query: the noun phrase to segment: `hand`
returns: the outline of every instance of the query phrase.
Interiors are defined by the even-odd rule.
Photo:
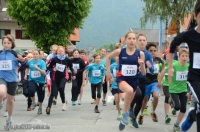
[[[74,76],[73,75],[72,80],[75,80],[76,78],[76,76]]]
[[[17,54],[17,58],[15,58],[19,61],[23,62],[24,60],[24,58],[19,54]]]
[[[157,86],[160,90],[162,88],[162,84],[160,83],[158,83]]]
[[[102,81],[102,84],[106,83],[104,82],[106,81]]]
[[[111,72],[108,72],[107,75],[106,80],[107,82],[111,82],[112,76]]]
[[[27,80],[27,76],[25,74],[24,79],[25,80]]]
[[[111,78],[111,82],[110,83],[114,82],[114,80],[115,79]]]
[[[77,74],[77,69],[74,69],[74,74]]]
[[[41,69],[35,64],[34,63],[34,68],[38,70],[39,69]]]
[[[146,64],[148,68],[151,68],[151,64],[147,59]]]
[[[142,65],[144,64],[144,60],[138,57],[138,62],[141,66]]]
[[[55,73],[57,71],[56,67],[54,67],[53,70]]]
[[[192,95],[191,97],[190,93],[187,93],[186,95],[191,102]]]
[[[173,72],[174,74],[174,69],[173,68],[169,68],[168,71],[168,83],[171,84],[172,80]]]

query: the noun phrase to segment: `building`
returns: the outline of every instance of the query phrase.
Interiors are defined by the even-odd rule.
[[[6,10],[6,3],[2,0],[0,0],[1,1],[0,8],[0,42],[2,42],[2,37],[8,34],[12,34],[10,35],[14,36],[16,44],[16,49],[36,49],[35,42],[34,42],[28,37],[24,36],[24,33],[25,29],[21,29],[20,25],[17,22],[7,15]],[[76,45],[76,42],[80,42],[79,30],[77,29],[75,29],[73,35],[70,35],[70,40],[72,44]],[[0,44],[0,49],[2,49],[2,44]]]

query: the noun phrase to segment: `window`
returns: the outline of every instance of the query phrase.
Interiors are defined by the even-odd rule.
[[[0,39],[4,37],[5,35],[10,34],[11,30],[9,29],[0,29]]]
[[[15,38],[18,39],[31,39],[29,38],[31,37],[27,36],[24,35],[25,31],[26,30],[15,30]]]

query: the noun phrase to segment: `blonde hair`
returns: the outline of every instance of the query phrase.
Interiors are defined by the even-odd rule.
[[[128,35],[132,33],[133,34],[135,34],[136,39],[138,34],[137,33],[132,31],[128,31],[125,35],[125,40],[128,36]]]
[[[95,59],[97,56],[101,56],[99,54],[95,53],[95,55],[94,53],[92,57]]]
[[[147,36],[143,34],[139,34],[137,38],[139,38],[141,36],[145,37],[147,41]]]
[[[33,58],[33,56],[30,52],[26,57],[28,58],[31,57]]]
[[[8,34],[9,35],[5,35],[2,39],[2,45],[5,38],[6,39],[7,38],[12,44],[11,49],[14,49],[16,47],[14,37],[12,35]]]
[[[180,48],[178,53],[179,57],[182,53],[186,53],[189,54],[189,50],[185,48]]]
[[[61,46],[57,46],[56,49],[57,47],[56,53],[56,55],[59,49],[63,49],[65,52],[65,47]]]
[[[122,47],[124,45],[120,43],[118,43],[115,45],[115,49],[118,49]]]

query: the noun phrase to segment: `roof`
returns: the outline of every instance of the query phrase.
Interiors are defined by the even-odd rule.
[[[73,41],[80,42],[80,38],[79,31],[76,27],[74,30],[74,34],[71,34],[70,37],[70,41]]]
[[[4,8],[6,8],[6,2],[4,0],[0,0],[0,23],[1,21],[12,22],[16,22],[10,18],[7,14],[7,12],[1,10]]]
[[[143,29],[131,28],[133,32],[135,32],[139,34],[145,34],[147,37],[147,41],[150,42],[159,42],[159,29]],[[166,38],[165,35],[165,29],[163,29],[162,32],[162,42],[164,43]]]

